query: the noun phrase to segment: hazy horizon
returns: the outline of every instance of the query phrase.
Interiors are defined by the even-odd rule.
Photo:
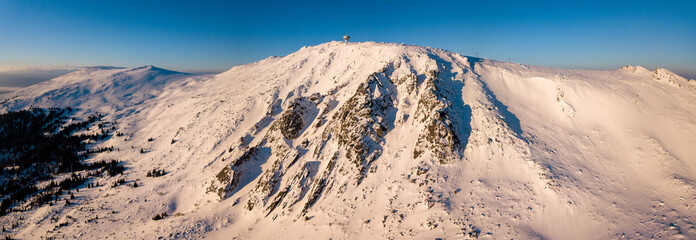
[[[510,2],[483,3],[477,2],[444,2],[437,4],[423,4],[419,2],[362,2],[326,3],[244,2],[200,3],[174,2],[164,5],[151,1],[109,3],[82,1],[55,2],[49,1],[19,2],[0,0],[0,64],[0,68],[38,68],[50,69],[56,66],[82,66],[103,65],[125,67],[152,65],[177,71],[196,73],[214,73],[224,71],[234,66],[253,62],[272,56],[284,56],[304,47],[340,39],[345,34],[351,35],[351,41],[395,42],[439,48],[465,55],[546,67],[601,70],[614,69],[629,65],[639,65],[649,69],[666,68],[687,78],[696,78],[696,70],[693,65],[696,60],[696,1],[673,1],[657,4],[645,1],[563,3],[551,2],[528,3]],[[33,76],[17,76],[11,80],[0,80],[0,86],[9,87],[4,82],[26,86],[46,78]]]
[[[49,66],[36,67],[16,68],[8,70],[0,69],[0,94],[9,92],[38,83],[49,80],[62,75],[66,74],[84,67]],[[170,70],[195,74],[217,74],[226,71],[227,69],[219,71],[205,71],[201,72],[193,71],[187,71],[175,68],[161,67]],[[687,79],[696,79],[696,74],[692,75],[688,73],[679,72],[671,69],[668,69]],[[586,70],[610,70],[613,68],[594,69],[586,68]],[[140,67],[138,66],[127,66],[123,68]],[[583,69],[581,68],[567,68],[570,69]],[[648,69],[653,70],[654,68],[647,67]],[[476,56],[468,56],[472,58]],[[496,60],[503,61],[498,59],[492,59]],[[121,66],[113,66],[116,67],[123,67]]]

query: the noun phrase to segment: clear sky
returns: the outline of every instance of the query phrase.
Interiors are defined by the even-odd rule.
[[[303,46],[314,45],[333,40],[340,40],[344,34],[350,34],[352,41],[396,42],[441,48],[468,55],[535,65],[566,68],[609,69],[629,65],[640,65],[650,68],[663,67],[696,79],[696,1],[575,1],[568,3],[561,1],[404,1],[262,1],[255,0],[235,1],[105,1],[0,0],[0,68],[71,65],[76,66],[103,65],[130,67],[149,65],[189,72],[221,72],[233,66],[259,60],[272,55],[281,56],[294,52]]]

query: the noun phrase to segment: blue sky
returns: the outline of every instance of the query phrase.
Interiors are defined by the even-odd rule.
[[[375,1],[209,1],[18,1],[0,0],[0,68],[72,65],[76,66],[103,65],[130,67],[149,65],[189,72],[220,72],[233,66],[259,60],[272,55],[281,56],[291,53],[302,47],[340,39],[343,34],[350,34],[353,41],[397,42],[442,48],[463,54],[535,65],[566,68],[609,69],[629,65],[640,65],[650,68],[663,67],[696,79],[696,1],[580,1],[567,3],[559,1],[538,2],[526,1]]]

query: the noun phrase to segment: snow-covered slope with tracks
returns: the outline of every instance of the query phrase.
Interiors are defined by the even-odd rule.
[[[110,187],[119,177],[100,179],[104,186],[80,190],[73,205],[56,204],[0,217],[1,224],[21,223],[8,231],[14,237],[31,239],[54,236],[60,238],[200,238],[312,239],[409,238],[516,238],[520,239],[696,238],[696,162],[696,83],[664,69],[648,70],[637,66],[608,71],[553,69],[468,57],[438,49],[400,44],[331,42],[306,48],[284,57],[275,57],[236,67],[217,75],[191,75],[150,67],[131,69],[89,69],[72,73],[3,96],[2,111],[34,107],[70,107],[79,109],[78,114],[101,113],[123,133],[99,144],[117,147],[118,151],[100,153],[89,160],[118,159],[128,163],[124,178],[140,187]],[[166,175],[152,179],[146,174],[154,168],[166,170]],[[156,221],[151,218],[164,211],[169,217]]]

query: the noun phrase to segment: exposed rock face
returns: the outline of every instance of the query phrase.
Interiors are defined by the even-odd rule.
[[[207,193],[214,193],[222,200],[228,198],[236,189],[241,177],[244,168],[244,164],[251,160],[257,152],[257,147],[253,147],[246,150],[240,157],[233,161],[231,165],[226,166],[220,170],[211,183],[207,189]]]
[[[314,94],[309,97],[299,97],[291,101],[275,122],[272,118],[278,114],[282,100],[277,99],[269,106],[266,115],[253,127],[256,133],[261,132],[268,122],[272,121],[266,134],[258,145],[247,150],[229,166],[225,166],[220,172],[218,177],[211,182],[208,192],[216,192],[221,200],[225,199],[236,190],[240,177],[245,171],[248,160],[254,158],[262,163],[266,161],[273,161],[273,165],[262,173],[256,183],[252,196],[247,203],[247,208],[251,210],[260,203],[265,204],[274,193],[278,192],[278,186],[284,174],[282,170],[284,165],[292,166],[299,157],[298,150],[281,138],[292,140],[298,138],[301,132],[317,114],[317,104],[321,99],[320,94]],[[259,154],[261,149],[270,150],[268,154]],[[274,201],[281,201],[284,196],[278,196]],[[241,139],[243,143],[249,139]],[[270,208],[271,212],[274,207]]]
[[[246,209],[251,210],[263,205],[267,215],[280,208],[286,209],[303,200],[302,216],[322,197],[336,186],[340,186],[338,193],[345,191],[349,185],[359,185],[371,171],[375,171],[374,163],[382,154],[386,134],[394,127],[395,115],[399,110],[394,105],[400,88],[405,96],[416,96],[418,100],[414,114],[420,130],[413,152],[414,158],[422,158],[427,151],[438,163],[449,163],[459,157],[460,141],[449,115],[451,102],[447,100],[449,94],[438,89],[439,71],[433,70],[421,74],[425,79],[419,91],[419,72],[411,72],[402,76],[392,76],[400,64],[389,63],[379,71],[372,74],[360,84],[350,98],[337,104],[331,95],[326,102],[321,94],[315,93],[307,97],[289,95],[289,99],[272,101],[265,116],[254,127],[255,132],[263,132],[263,126],[271,122],[268,130],[259,144],[245,152],[230,165],[223,168],[209,188],[209,192],[214,192],[223,200],[235,191],[248,160],[258,155],[257,162],[252,164],[270,163],[257,178],[246,204]],[[309,148],[314,148],[313,157],[320,161],[306,161],[300,165],[295,164]],[[303,137],[305,132],[318,132],[322,127],[321,137],[317,139]],[[285,110],[276,117],[282,101],[286,102]],[[337,176],[346,176],[352,183],[336,180]],[[271,151],[266,155],[256,153],[260,148]],[[338,86],[328,94],[335,94],[342,86]],[[327,124],[323,124],[326,118],[330,119]],[[398,80],[392,83],[392,77]]]
[[[309,97],[300,97],[292,101],[287,108],[276,121],[272,124],[268,135],[272,135],[273,131],[279,131],[285,139],[294,140],[299,136],[301,132],[313,119],[317,113],[317,104],[320,98],[315,94]]]
[[[212,182],[207,191],[217,194],[220,199],[225,199],[229,193],[235,190],[239,181],[240,176],[239,171],[233,171],[231,166],[226,166],[216,175],[216,179]]]
[[[393,102],[389,92],[384,84],[391,84],[390,79],[381,72],[369,76],[366,82],[360,84],[354,95],[342,106],[334,116],[322,135],[323,141],[331,140],[338,144],[339,147],[345,150],[345,155],[350,161],[362,173],[358,177],[358,183],[363,179],[366,172],[372,162],[380,156],[382,150],[380,145],[389,129],[387,115],[393,106]]]
[[[326,168],[320,177],[315,180],[309,193],[308,199],[304,206],[302,210],[302,215],[306,214],[309,208],[311,207],[317,202],[328,185],[333,182],[332,179],[329,178],[333,171],[336,165],[336,158],[338,156],[336,153],[335,157],[330,160]]]
[[[268,202],[269,198],[278,190],[277,188],[283,174],[281,167],[282,158],[278,158],[278,159],[274,161],[272,165],[259,176],[258,180],[255,185],[254,188],[250,194],[250,198],[247,202],[246,209],[251,210],[260,203],[264,205]],[[274,204],[277,205],[280,200],[282,200],[283,196],[276,197],[278,202]],[[275,207],[269,207],[271,212]],[[281,194],[284,195],[285,193]]]
[[[446,96],[437,86],[439,72],[434,70],[429,72],[425,81],[425,90],[420,96],[416,113],[415,118],[426,125],[424,130],[419,134],[417,143],[413,151],[414,158],[420,157],[424,152],[429,151],[441,164],[450,163],[455,159],[460,157],[458,153],[461,149],[460,140],[451,121],[449,112],[451,105]]]
[[[304,110],[304,106],[294,101],[290,110],[284,112],[280,119],[276,122],[277,126],[280,130],[283,136],[288,139],[294,139],[298,137],[300,132],[304,126],[302,119],[302,110]]]
[[[405,83],[407,91],[409,94],[415,92],[413,91],[417,90],[418,84],[418,80],[417,75],[413,73],[410,73],[405,76],[400,78],[398,78],[393,82],[397,85],[401,85]]]

